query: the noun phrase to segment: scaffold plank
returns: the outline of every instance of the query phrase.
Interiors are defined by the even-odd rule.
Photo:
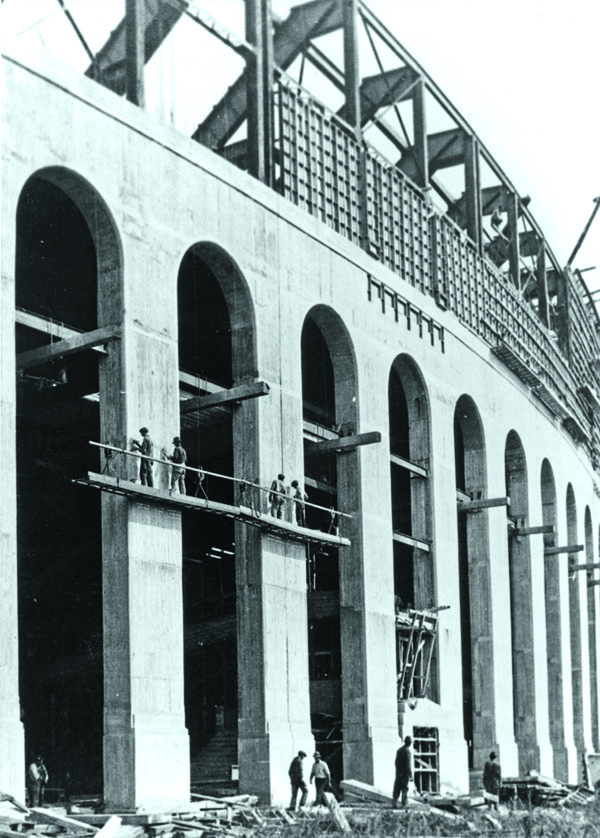
[[[73,480],[75,484],[86,485],[110,493],[135,498],[141,501],[184,509],[191,509],[197,511],[205,511],[232,518],[246,524],[257,527],[276,537],[297,541],[350,546],[350,540],[334,533],[327,533],[299,526],[290,522],[274,518],[249,507],[231,505],[204,498],[198,498],[187,495],[174,494],[167,490],[153,488],[118,478],[89,471],[87,477]]]

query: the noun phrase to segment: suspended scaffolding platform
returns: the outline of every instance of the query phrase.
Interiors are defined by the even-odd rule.
[[[152,487],[136,482],[130,477],[125,477],[114,474],[115,455],[124,455],[128,458],[142,459],[142,455],[106,444],[91,442],[93,446],[103,449],[105,457],[105,473],[88,472],[87,477],[75,478],[74,483],[89,486],[104,492],[123,496],[149,503],[179,509],[188,509],[201,512],[208,512],[237,520],[247,525],[257,527],[269,534],[284,540],[341,546],[350,546],[350,540],[340,535],[335,521],[340,518],[351,518],[349,514],[307,503],[306,506],[311,506],[329,515],[331,524],[329,533],[298,525],[282,518],[277,518],[251,505],[235,505],[212,500],[205,495],[201,497],[179,493],[168,488]],[[243,495],[251,489],[267,492],[266,488],[242,479],[185,466],[185,472],[196,473],[201,482],[206,475],[221,478],[238,485],[240,489],[240,500],[249,499]],[[162,459],[143,457],[168,469],[171,464]]]

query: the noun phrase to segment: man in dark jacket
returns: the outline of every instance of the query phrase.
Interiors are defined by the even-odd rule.
[[[300,750],[297,755],[291,762],[288,773],[290,778],[291,786],[291,799],[289,811],[295,811],[297,799],[298,791],[302,791],[300,802],[300,808],[305,807],[308,793],[308,789],[303,777],[303,767],[302,760],[307,756],[305,752]]]
[[[501,788],[501,769],[500,764],[496,761],[497,757],[496,752],[492,751],[489,755],[489,760],[485,763],[483,775],[484,794],[488,807],[498,809],[500,786]]]
[[[395,763],[395,770],[396,774],[393,791],[393,808],[397,808],[398,803],[398,799],[401,793],[401,804],[403,808],[407,805],[408,789],[409,782],[413,779],[412,762],[412,753],[411,748],[412,740],[410,736],[405,736],[404,743],[397,751]]]
[[[147,459],[153,457],[153,443],[150,437],[148,428],[143,427],[139,430],[142,437],[142,442],[135,440],[132,441],[132,448],[138,451],[143,455],[140,464],[140,483],[149,487],[153,487],[153,463],[152,459]]]

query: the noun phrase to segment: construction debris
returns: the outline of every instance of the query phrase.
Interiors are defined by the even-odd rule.
[[[334,828],[343,833],[392,834],[401,829],[408,835],[468,836],[497,834],[528,835],[534,822],[544,824],[544,835],[588,834],[568,831],[585,823],[585,809],[592,814],[597,810],[587,807],[595,798],[594,790],[583,785],[572,786],[532,771],[529,776],[506,779],[501,788],[499,809],[490,810],[479,795],[451,795],[431,792],[409,796],[407,807],[397,811],[392,809],[392,796],[368,784],[353,780],[342,781],[340,785],[346,795],[342,806],[330,792],[325,794],[326,806],[305,807],[295,812],[275,807],[259,807],[256,796],[242,795],[219,797],[196,794],[185,811],[165,813],[132,813],[112,814],[79,810],[76,818],[68,816],[63,808],[42,807],[28,808],[9,795],[0,792],[0,838],[15,838],[26,833],[32,838],[263,838],[297,835],[307,835],[306,828],[330,831]],[[569,824],[566,832],[558,831],[565,822]]]

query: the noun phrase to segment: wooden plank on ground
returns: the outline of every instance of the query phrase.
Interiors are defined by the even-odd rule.
[[[0,801],[7,801],[9,802],[20,811],[26,813],[30,810],[23,804],[18,801],[11,795],[0,791]]]
[[[343,832],[350,832],[351,828],[345,816],[333,794],[329,792],[325,792],[323,795],[332,818],[338,829]]]
[[[44,823],[61,826],[70,831],[82,831],[95,833],[99,832],[98,828],[87,823],[54,813],[51,809],[36,808],[29,809],[31,820],[35,823]]]
[[[121,818],[116,815],[111,815],[111,816],[101,829],[98,831],[97,836],[101,836],[101,838],[114,838],[117,836],[121,823]]]
[[[382,791],[370,785],[354,780],[342,780],[340,785],[343,790],[362,798],[368,800],[391,805],[393,801],[391,794]]]

